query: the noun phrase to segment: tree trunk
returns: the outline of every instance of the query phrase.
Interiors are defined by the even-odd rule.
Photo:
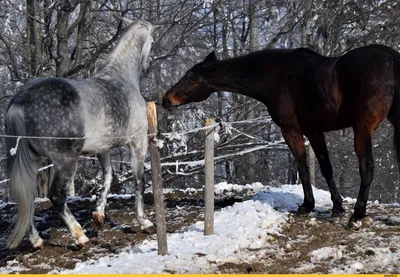
[[[297,169],[295,160],[292,155],[290,151],[288,151],[288,168],[287,183],[290,184],[296,184],[297,180]]]
[[[250,20],[249,24],[250,32],[250,52],[257,51],[259,46],[259,22],[257,6],[257,0],[249,0],[249,16]],[[246,179],[252,182],[257,180],[255,169],[257,162],[257,153],[253,152],[247,155],[249,166],[246,172]],[[244,107],[245,109],[246,119],[251,119],[255,117],[254,105],[252,99],[248,97],[244,97],[244,101],[248,103]]]
[[[68,1],[60,1],[58,13],[57,18],[57,39],[58,45],[57,49],[56,70],[56,76],[63,76],[70,68],[70,62],[68,46],[68,28],[70,11],[70,7]]]
[[[228,44],[228,22],[227,18],[223,18],[222,21],[222,38],[221,36],[222,43],[222,59],[228,59],[229,57]],[[225,94],[225,96],[223,92],[218,92],[218,97],[220,100],[220,115],[224,115],[224,105],[228,106],[227,105],[226,100],[232,97],[232,94]],[[225,163],[224,169],[226,174],[226,178],[231,180],[234,179],[234,174],[233,170],[231,170],[234,166],[232,160],[227,160]],[[221,7],[222,10],[225,7]]]
[[[315,155],[310,143],[308,150],[308,164],[309,168],[310,180],[311,184],[315,186],[316,182],[315,162]],[[302,23],[301,28],[301,47],[308,47],[307,27],[308,20],[309,16],[306,14]]]
[[[41,62],[41,54],[40,27],[37,21],[39,20],[39,5],[37,0],[26,0],[26,9],[27,13],[26,17],[27,21],[26,27],[27,33],[26,31],[27,51],[27,57],[28,67],[27,65],[28,77],[30,79],[36,77],[39,66]]]
[[[76,41],[76,46],[74,56],[75,61],[75,65],[79,65],[79,64],[83,63],[83,53],[84,49],[87,44],[88,40],[87,35],[88,37],[86,22],[87,24],[87,18],[89,13],[90,5],[90,1],[88,0],[82,0],[80,8],[79,17],[83,18],[79,21],[77,34]],[[86,69],[83,74],[84,74],[84,77],[88,77],[89,73]]]

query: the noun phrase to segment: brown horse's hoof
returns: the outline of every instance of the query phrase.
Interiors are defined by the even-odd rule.
[[[104,225],[105,216],[102,214],[96,211],[92,213],[92,219],[94,227],[98,229],[103,229]]]
[[[357,231],[361,228],[362,224],[361,221],[357,220],[359,221],[349,221],[346,227],[347,230],[353,231]]]
[[[349,221],[348,226],[347,224],[347,229],[354,231],[356,231],[363,228],[369,228],[373,223],[373,219],[367,215],[360,220],[353,222]]]
[[[345,209],[341,207],[338,209],[334,209],[333,208],[331,217],[334,218],[343,216],[345,212]]]
[[[354,231],[356,231],[362,228],[366,228],[370,227],[373,223],[373,219],[369,216],[366,216],[362,218],[359,220],[355,220],[352,215],[346,227],[346,229]]]
[[[309,208],[303,205],[299,206],[299,207],[296,213],[296,214],[300,216],[304,215],[308,215],[313,209],[314,208]]]

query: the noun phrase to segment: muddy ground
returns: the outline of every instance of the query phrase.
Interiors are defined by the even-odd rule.
[[[38,251],[32,251],[29,243],[26,239],[17,249],[10,250],[6,248],[4,240],[6,232],[9,228],[16,211],[14,205],[10,204],[0,210],[0,267],[18,263],[28,269],[19,273],[47,273],[53,270],[73,269],[76,263],[103,255],[107,255],[128,249],[150,237],[156,236],[143,233],[135,222],[134,215],[134,197],[117,197],[108,199],[108,206],[104,230],[97,230],[92,227],[91,214],[95,207],[95,201],[90,199],[74,199],[69,201],[69,206],[72,212],[84,228],[91,242],[91,249],[77,249],[59,216],[52,210],[50,201],[38,202],[35,222],[41,236],[45,241],[45,247]],[[400,238],[400,228],[397,222],[390,222],[390,215],[400,215],[400,206],[396,205],[374,206],[369,207],[370,215],[374,220],[374,224],[363,231],[363,235],[358,238],[356,233],[346,230],[343,225],[350,214],[352,206],[346,205],[346,215],[340,219],[331,219],[328,213],[314,213],[308,216],[302,217],[291,215],[288,225],[281,236],[273,238],[277,249],[285,249],[285,255],[276,256],[272,250],[265,257],[257,262],[238,264],[225,263],[218,266],[218,273],[327,273],[333,262],[327,261],[313,262],[317,265],[313,268],[302,269],[303,265],[312,259],[311,251],[325,246],[340,245],[346,245],[346,249],[354,249],[354,255],[374,255],[374,251],[368,249],[367,244],[376,247],[386,247],[392,251],[400,251],[399,245],[393,245],[393,237]],[[203,219],[204,204],[201,193],[186,193],[180,192],[165,194],[167,232],[174,232]],[[217,197],[216,202],[216,210],[250,198],[249,194],[225,197]],[[151,194],[146,196],[146,211],[154,223],[154,213]],[[379,236],[380,240],[374,240],[374,236]],[[365,232],[372,236],[365,236]],[[347,262],[338,260],[334,262]]]

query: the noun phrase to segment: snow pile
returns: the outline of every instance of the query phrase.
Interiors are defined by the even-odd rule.
[[[303,190],[301,185],[283,185],[280,187],[268,187],[263,191],[259,193],[260,194],[253,199],[257,199],[261,198],[265,200],[268,204],[282,211],[290,211],[297,210],[298,206],[302,204],[304,197]],[[326,191],[318,189],[313,186],[313,192],[315,200],[315,210],[328,210],[332,208],[332,203],[330,199],[330,193]]]
[[[162,272],[179,273],[207,273],[214,272],[218,264],[229,262],[235,263],[256,261],[261,258],[263,252],[255,251],[269,244],[268,239],[271,234],[280,234],[282,227],[286,224],[287,214],[277,211],[260,195],[257,199],[245,201],[223,209],[215,214],[215,231],[213,235],[203,236],[203,222],[196,223],[180,233],[168,234],[168,256],[159,256],[157,252],[157,244],[156,240],[147,241],[127,252],[120,253],[118,256],[106,257],[77,264],[75,269],[61,272],[65,273],[158,273]],[[258,182],[255,187],[259,186]]]
[[[226,194],[232,192],[246,193],[251,192],[258,192],[265,189],[265,187],[259,182],[255,182],[257,183],[243,185],[233,184],[229,184],[226,182],[220,182],[214,186],[214,191],[216,195],[222,194]]]

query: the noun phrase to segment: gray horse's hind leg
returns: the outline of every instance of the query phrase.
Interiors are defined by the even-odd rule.
[[[70,211],[67,205],[67,189],[73,181],[73,177],[75,173],[77,166],[77,158],[73,157],[74,158],[65,158],[61,162],[54,161],[54,165],[55,173],[53,182],[49,193],[49,197],[52,203],[55,210],[58,211],[61,217],[75,240],[75,244],[81,247],[89,246],[89,240],[84,233],[82,228]]]
[[[33,222],[32,220],[31,225],[29,232],[29,240],[31,244],[34,249],[41,249],[43,246],[44,241],[43,240],[40,236],[35,225],[34,220]],[[48,176],[47,183],[43,188],[45,197],[46,196],[48,196],[50,187],[51,187],[54,177],[54,169],[55,168],[51,167],[47,169],[48,171]],[[52,161],[48,160],[48,165],[52,164]]]
[[[150,233],[154,233],[155,231],[154,225],[146,216],[144,212],[144,201],[143,197],[144,189],[144,183],[143,179],[144,169],[144,162],[147,151],[148,143],[147,136],[144,136],[140,138],[137,137],[129,144],[131,153],[132,172],[135,183],[135,197],[136,213],[136,217],[142,229]]]
[[[43,247],[43,240],[40,236],[34,224],[32,221],[29,233],[29,240],[31,243],[33,248],[35,249],[39,249]]]
[[[98,159],[102,168],[104,179],[103,188],[99,197],[97,201],[97,205],[96,210],[92,214],[92,218],[94,225],[98,228],[102,228],[104,225],[105,213],[105,209],[107,198],[108,193],[111,185],[112,179],[112,170],[110,154],[110,150],[106,152],[98,155]]]

